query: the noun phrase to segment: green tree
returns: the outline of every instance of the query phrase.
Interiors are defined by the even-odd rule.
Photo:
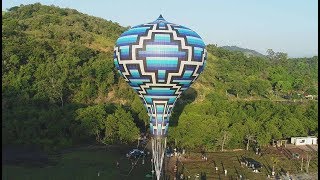
[[[108,143],[113,143],[117,141],[118,140],[123,143],[127,143],[135,141],[139,136],[139,130],[136,126],[134,122],[133,118],[130,112],[126,111],[122,108],[118,106],[114,114],[108,116],[105,123],[106,127],[106,131],[105,133],[106,135],[104,141]]]
[[[140,122],[141,120],[144,125],[144,129],[146,132],[146,129],[149,123],[149,118],[146,108],[143,104],[140,98],[138,97],[140,96],[135,96],[133,101],[130,106],[131,106],[131,107],[133,111],[137,116]]]
[[[267,96],[268,92],[271,90],[271,86],[268,81],[257,79],[250,82],[250,84],[249,91],[251,95]]]
[[[89,106],[85,108],[81,108],[77,110],[76,109],[76,114],[75,119],[81,122],[81,125],[85,128],[89,135],[94,135],[97,141],[100,141],[102,137],[101,138],[101,133],[104,128],[105,128],[104,123],[104,121],[106,117],[106,113],[102,105],[95,105],[93,106]]]
[[[48,64],[42,64],[38,67],[36,72],[35,73],[35,78],[37,79],[37,83],[35,85],[37,89],[37,95],[35,96],[42,97],[47,97],[49,98],[51,102],[56,103],[54,102],[60,101],[62,107],[64,103],[63,97],[64,95],[64,85],[66,78],[66,76],[64,76],[63,71],[59,66],[58,64],[53,62],[49,62]]]

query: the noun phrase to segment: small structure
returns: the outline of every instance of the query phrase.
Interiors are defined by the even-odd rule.
[[[273,138],[272,143],[273,147],[282,147],[283,145],[285,148],[288,140],[284,139],[274,140]]]
[[[317,144],[318,139],[316,138],[318,137],[312,136],[309,136],[305,137],[291,137],[291,144],[298,145],[308,145]]]

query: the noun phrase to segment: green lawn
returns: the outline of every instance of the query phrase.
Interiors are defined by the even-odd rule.
[[[145,158],[145,162],[144,166],[141,159],[137,162],[137,166],[133,169],[131,173],[129,174],[131,167],[131,163],[125,156],[126,151],[117,149],[106,151],[103,149],[88,150],[78,150],[68,153],[64,153],[58,157],[53,156],[51,157],[55,164],[41,168],[39,167],[18,166],[6,165],[2,167],[2,179],[5,180],[50,180],[70,180],[74,179],[79,180],[87,180],[110,179],[147,179],[145,174],[150,174],[151,170],[150,158]],[[120,168],[116,168],[116,161],[120,162]],[[100,176],[98,176],[98,172],[100,172]]]
[[[139,159],[136,166],[129,175],[132,163],[124,156],[130,147],[119,147],[117,148],[109,148],[107,152],[104,148],[86,148],[75,150],[71,150],[67,153],[63,153],[58,156],[50,156],[51,163],[43,167],[31,167],[27,165],[22,166],[4,165],[2,169],[2,179],[5,180],[61,180],[91,180],[106,179],[111,180],[134,179],[152,179],[145,176],[151,172],[150,156],[144,160],[146,164],[142,165],[142,159]],[[191,180],[198,174],[205,173],[207,179],[236,179],[240,174],[247,179],[266,179],[267,175],[271,173],[272,164],[271,157],[277,157],[279,161],[275,167],[277,174],[283,169],[293,174],[303,173],[300,170],[300,160],[291,160],[280,154],[276,154],[271,151],[262,156],[257,155],[252,152],[242,151],[236,152],[221,152],[207,153],[208,161],[202,161],[200,153],[191,153],[188,161],[183,163],[179,163],[178,171],[182,171],[182,166],[184,166],[184,176],[191,176]],[[262,173],[256,173],[244,166],[240,166],[239,160],[241,156],[250,157],[258,161],[263,164]],[[309,172],[317,172],[318,166],[317,155],[314,154],[310,164]],[[227,176],[224,175],[223,166],[228,172]],[[120,168],[115,167],[117,160],[120,164]],[[220,171],[216,172],[214,162],[218,167]],[[173,173],[166,173],[172,177]],[[100,171],[100,176],[97,175]]]
[[[279,161],[275,166],[275,170],[276,174],[280,174],[281,170],[287,171],[291,174],[296,174],[305,173],[305,169],[303,172],[300,171],[301,161],[299,160],[288,159],[288,158],[282,155],[272,153],[261,156],[257,155],[253,152],[241,151],[237,152],[216,152],[207,154],[209,160],[205,161],[201,160],[201,153],[191,153],[190,157],[198,162],[187,161],[182,160],[178,167],[179,171],[184,170],[184,176],[190,176],[193,180],[196,174],[206,174],[206,179],[236,179],[240,174],[247,179],[266,179],[267,175],[271,174],[272,164],[272,157],[276,157]],[[250,157],[260,162],[263,166],[260,173],[255,173],[250,169],[245,166],[241,167],[239,160],[241,156]],[[317,155],[314,154],[310,164],[309,171],[310,173],[318,172],[318,166]],[[223,170],[223,166],[227,171],[227,176],[225,176]],[[215,170],[215,163],[218,168],[217,173]]]

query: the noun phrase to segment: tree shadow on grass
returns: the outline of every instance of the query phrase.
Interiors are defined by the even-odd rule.
[[[34,145],[9,145],[7,146],[2,148],[2,165],[16,165],[20,166],[37,167],[44,167],[48,165],[56,165],[55,161],[49,159],[49,155],[43,151],[38,147]]]

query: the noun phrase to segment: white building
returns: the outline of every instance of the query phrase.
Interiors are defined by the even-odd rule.
[[[317,144],[317,139],[318,141],[317,137],[313,136],[309,136],[305,137],[291,137],[291,144],[298,145],[308,145]]]

